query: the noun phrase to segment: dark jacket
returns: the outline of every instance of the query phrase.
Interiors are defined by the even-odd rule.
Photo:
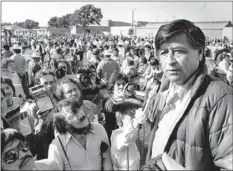
[[[191,99],[188,106],[184,109],[182,114],[171,133],[165,149],[165,152],[188,170],[219,170],[222,168],[233,170],[232,162],[233,152],[232,130],[233,108],[233,89],[223,82],[214,77],[207,75],[207,69],[205,65],[199,67],[199,71],[196,76],[196,81],[193,86],[191,92]],[[151,106],[148,111],[150,116],[156,117],[155,116],[162,112],[166,101],[158,94],[151,104]],[[150,159],[155,131],[155,127],[152,131],[147,157],[147,160]],[[169,85],[161,85],[161,92],[167,89]]]

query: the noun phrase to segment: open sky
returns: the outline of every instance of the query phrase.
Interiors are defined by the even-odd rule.
[[[134,17],[136,21],[162,21],[176,19],[181,18],[188,19],[192,21],[232,21],[233,15],[232,9],[233,7],[233,2],[90,2],[86,2],[2,2],[2,22],[17,22],[24,21],[27,19],[31,19],[35,21],[38,21],[40,26],[47,26],[47,22],[51,17],[56,16],[60,17],[65,14],[72,13],[77,9],[84,5],[88,4],[92,4],[96,7],[101,8],[103,16],[103,20],[107,20],[109,19],[119,21],[132,22],[132,11],[135,7],[135,17]]]

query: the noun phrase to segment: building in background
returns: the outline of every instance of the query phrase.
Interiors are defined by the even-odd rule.
[[[202,29],[203,33],[204,31],[205,36],[215,38],[222,38],[225,36],[230,40],[232,40],[232,23],[229,21],[203,21],[199,22],[194,22],[194,24]],[[138,24],[137,25],[136,31],[136,35],[144,37],[151,37],[155,36],[160,26],[168,23],[168,21],[166,22],[148,22],[147,24],[143,23],[142,25]]]
[[[133,28],[132,27],[131,23],[124,22],[120,21],[106,20],[102,20],[100,24],[101,25],[94,24],[96,25],[90,25],[88,28],[90,33],[95,34],[101,34],[106,33],[104,34],[121,35],[128,35],[129,29]],[[83,27],[77,26],[73,26],[71,30],[71,34],[81,35],[85,33],[85,29],[84,31]]]

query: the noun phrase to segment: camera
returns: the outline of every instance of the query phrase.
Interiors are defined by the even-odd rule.
[[[80,75],[79,79],[81,83],[82,83],[85,88],[87,88],[91,86],[92,84],[91,85],[90,74],[94,71],[92,69],[88,68],[86,69],[79,69],[78,72],[79,76]]]
[[[141,101],[145,101],[144,100],[145,93],[144,92],[140,90],[140,86],[134,83],[130,82],[129,83],[125,85],[124,89],[124,93],[126,98],[133,98]]]

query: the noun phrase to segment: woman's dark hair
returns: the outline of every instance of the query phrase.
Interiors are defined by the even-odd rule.
[[[200,28],[196,26],[190,21],[182,19],[177,19],[179,20],[175,20],[167,24],[161,26],[158,31],[155,37],[155,47],[157,52],[158,52],[163,44],[167,42],[172,38],[178,35],[186,35],[188,43],[193,49],[198,50],[203,52],[203,55],[202,62],[205,62],[204,54],[205,42],[205,36],[201,29]]]
[[[4,129],[1,133],[1,155],[3,151],[3,150],[9,142],[13,142],[14,140],[18,140],[25,141],[25,137],[20,132],[16,130],[11,128],[6,128],[8,129]]]
[[[15,93],[15,88],[12,82],[9,78],[3,77],[1,77],[1,84],[6,83],[4,84],[8,84],[12,89],[14,98],[16,96]]]
[[[54,78],[55,81],[55,77],[54,73],[49,70],[43,69],[42,69],[38,71],[35,76],[35,84],[38,85],[40,84],[40,78],[47,75],[52,75]]]
[[[83,96],[82,93],[82,89],[79,83],[73,79],[68,76],[64,76],[66,77],[63,77],[60,81],[57,86],[56,93],[57,97],[61,100],[65,99],[64,95],[64,91],[62,86],[64,85],[62,84],[73,83],[75,85],[76,85],[80,92],[80,95]],[[83,99],[82,96],[81,99]]]
[[[129,82],[128,77],[124,75],[123,74],[118,72],[119,71],[114,71],[110,77],[109,80],[107,88],[109,91],[112,91],[116,82],[120,80],[124,80],[127,84]]]

